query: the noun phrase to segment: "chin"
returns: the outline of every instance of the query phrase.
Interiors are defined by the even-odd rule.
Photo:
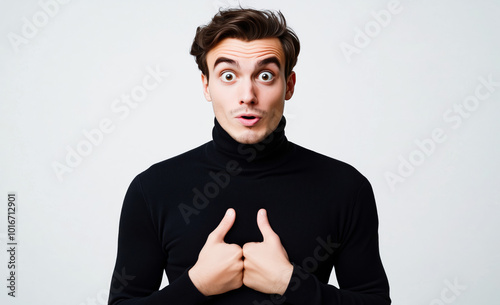
[[[233,137],[236,141],[242,144],[256,144],[262,141],[266,138],[266,134],[263,132],[247,131],[245,131]]]

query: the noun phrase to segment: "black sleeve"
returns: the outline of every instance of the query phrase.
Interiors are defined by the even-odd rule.
[[[111,282],[110,293],[108,304],[113,305],[131,305],[135,304],[162,305],[178,304],[187,305],[203,304],[208,298],[199,292],[191,281],[186,271],[183,275],[162,289],[158,291],[161,284],[162,274],[166,264],[167,255],[162,249],[160,239],[150,214],[150,209],[143,195],[139,176],[132,181],[125,197],[120,218],[117,259]]]
[[[295,265],[290,283],[283,296],[289,304],[300,305],[387,305],[391,303],[389,295],[389,284],[380,258],[378,240],[378,217],[373,192],[369,183],[366,179],[359,190],[352,208],[343,245],[338,250],[335,257],[334,265],[340,289],[331,285],[320,282],[315,276],[307,272],[299,266]]]

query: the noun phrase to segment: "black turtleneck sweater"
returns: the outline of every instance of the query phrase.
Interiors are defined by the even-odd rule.
[[[215,121],[212,141],[187,152],[154,165],[140,174],[132,181],[124,200],[120,221],[117,259],[111,284],[109,304],[187,305],[202,304],[259,305],[283,304],[306,305],[332,304],[339,305],[390,305],[388,282],[379,256],[378,237],[378,218],[372,189],[366,178],[349,165],[289,142],[284,133],[285,121],[283,117],[278,128],[261,143],[248,145],[238,143]],[[278,234],[294,268],[290,283],[283,297],[264,294],[245,287],[219,295],[206,297],[199,292],[190,280],[187,272],[195,263],[208,235],[219,224],[228,208],[235,208],[236,221],[224,240],[241,246],[247,242],[263,241],[256,222],[257,212],[261,207],[267,209],[269,221],[274,231]],[[333,267],[334,267],[340,288],[327,284]],[[159,291],[164,269],[170,284]]]

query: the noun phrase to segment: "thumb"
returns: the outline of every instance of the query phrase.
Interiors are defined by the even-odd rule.
[[[258,211],[257,218],[257,222],[259,229],[261,232],[265,242],[267,238],[268,240],[277,236],[277,235],[273,230],[270,225],[267,215],[267,211],[265,209],[261,209]]]
[[[231,228],[233,225],[235,221],[235,213],[234,209],[230,208],[226,212],[223,218],[219,224],[214,231],[210,234],[213,241],[218,242],[224,242],[224,238],[227,233]]]

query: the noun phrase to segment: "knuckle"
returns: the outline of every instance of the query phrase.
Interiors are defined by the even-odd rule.
[[[255,246],[255,244],[253,243],[247,243],[245,244],[244,244],[243,248],[243,252],[251,252],[252,250]]]
[[[245,259],[242,263],[243,263],[243,269],[245,270],[244,275],[251,272],[252,270],[252,265],[251,260],[250,260],[246,258]]]
[[[243,273],[242,271],[244,267],[244,262],[243,260],[239,260],[236,264],[236,267],[239,272],[239,273]]]
[[[242,248],[235,244],[231,244],[228,249],[233,253],[236,255],[241,255],[242,253]]]
[[[240,261],[243,256],[241,251],[237,251],[237,250],[236,251],[232,251],[230,252],[230,256],[233,260]]]

